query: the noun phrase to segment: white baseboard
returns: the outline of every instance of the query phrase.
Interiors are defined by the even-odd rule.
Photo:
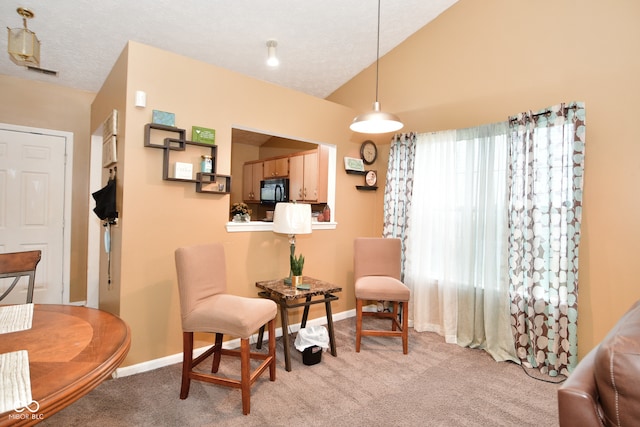
[[[182,362],[182,353],[175,354],[129,366],[118,368],[112,375],[113,378],[119,378],[149,371],[170,365]],[[352,317],[355,317],[355,309],[353,309],[332,315],[334,322]],[[240,347],[240,338],[223,342],[223,348],[233,349]],[[319,317],[321,318],[312,319],[307,322],[307,326],[327,325],[326,317]],[[300,323],[289,325],[289,333],[297,332],[300,328]],[[202,354],[208,347],[203,347],[194,350],[194,357]],[[282,337],[282,328],[276,328],[276,337]],[[257,342],[257,333],[250,337],[250,342]],[[372,308],[375,312],[375,305],[367,308],[370,310]],[[264,339],[268,338],[268,333],[266,330]]]
[[[68,305],[79,306],[86,306],[86,301],[77,301],[73,302],[69,302]]]

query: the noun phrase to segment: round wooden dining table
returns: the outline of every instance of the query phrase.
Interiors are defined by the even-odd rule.
[[[110,376],[126,357],[130,346],[130,330],[127,324],[117,316],[102,310],[78,306],[62,305],[43,305],[35,304],[33,311],[32,328],[0,335],[0,354],[26,350],[28,354],[32,403],[30,407],[0,413],[0,426],[31,425],[45,419],[69,405],[93,389]]]

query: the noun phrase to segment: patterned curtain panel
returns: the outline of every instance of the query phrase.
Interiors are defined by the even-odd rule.
[[[412,195],[416,141],[416,133],[396,134],[391,143],[386,181],[384,195],[384,218],[383,237],[390,238],[400,238],[402,243],[402,264],[404,273],[405,255],[408,223],[407,219],[410,211]]]
[[[509,271],[512,327],[515,338],[517,355],[524,366],[536,368],[542,373],[552,376],[569,374],[577,363],[578,263],[582,199],[585,140],[585,112],[583,103],[557,105],[539,113],[526,112],[510,118],[509,177]]]

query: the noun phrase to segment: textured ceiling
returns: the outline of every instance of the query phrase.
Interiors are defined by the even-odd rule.
[[[41,68],[58,71],[58,77],[45,75],[12,64],[6,53],[7,36],[1,38],[3,51],[0,55],[0,74],[48,82],[94,92],[98,91],[128,40],[139,42],[190,57],[266,81],[323,98],[376,61],[377,0],[193,0],[184,2],[164,0],[53,0],[1,0],[0,5],[0,25],[13,28],[22,26],[21,18],[16,12],[17,7],[26,7],[36,14],[27,25],[41,40]],[[458,0],[382,0],[381,15],[380,56],[382,56],[454,4]],[[280,66],[274,69],[265,65],[268,39],[276,39]]]

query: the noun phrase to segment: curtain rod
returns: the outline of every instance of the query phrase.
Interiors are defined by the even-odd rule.
[[[536,117],[544,115],[549,115],[553,111],[549,109],[545,109],[545,110],[538,113],[532,114],[531,115],[531,116]],[[571,105],[564,107],[563,106],[563,111],[566,111],[570,109],[576,109],[578,105],[572,104]],[[516,117],[509,119],[509,122],[514,122],[518,120]]]

